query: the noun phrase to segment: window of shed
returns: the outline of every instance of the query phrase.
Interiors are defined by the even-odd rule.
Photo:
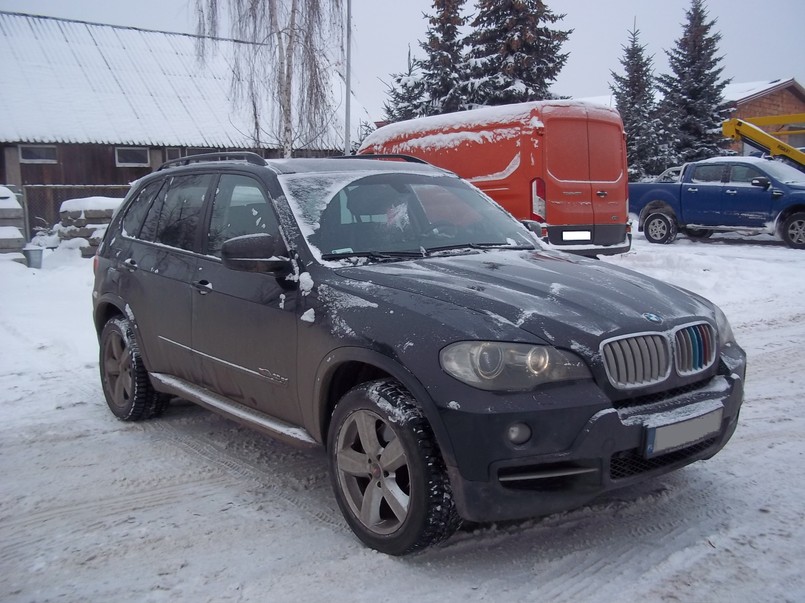
[[[149,148],[127,147],[115,147],[116,167],[150,167]]]
[[[29,163],[52,164],[58,163],[57,147],[48,145],[19,145],[19,155],[20,163]]]

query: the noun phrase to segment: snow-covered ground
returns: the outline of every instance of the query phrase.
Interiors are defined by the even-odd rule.
[[[333,501],[322,451],[297,451],[190,404],[174,404],[159,421],[119,423],[106,408],[98,381],[97,346],[91,322],[92,261],[80,259],[78,249],[48,250],[41,271],[0,259],[0,599],[5,602],[54,601],[294,601],[571,601],[805,601],[805,268],[805,254],[769,240],[692,242],[682,239],[670,246],[650,246],[639,234],[631,253],[606,260],[677,284],[711,298],[724,309],[749,357],[746,397],[737,433],[720,455],[637,487],[623,490],[580,509],[546,518],[466,529],[441,546],[407,558],[391,558],[364,548],[351,534]]]

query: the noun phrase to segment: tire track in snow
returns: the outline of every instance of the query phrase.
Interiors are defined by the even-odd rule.
[[[214,495],[219,492],[221,487],[230,481],[225,474],[200,480],[192,480],[176,483],[176,476],[170,476],[171,482],[134,493],[121,494],[93,500],[75,501],[25,513],[19,516],[3,518],[0,523],[0,565],[6,566],[13,561],[18,564],[27,556],[34,556],[39,548],[37,545],[52,539],[51,522],[58,528],[70,525],[69,533],[83,533],[94,530],[108,522],[115,524],[128,519],[132,514],[160,507],[166,507],[186,501]]]
[[[240,427],[236,435],[230,434],[227,443],[236,446],[245,440],[251,451],[222,448],[209,433],[187,432],[180,427],[181,423],[157,419],[147,424],[152,437],[211,463],[239,481],[247,480],[256,490],[255,494],[263,497],[266,493],[285,502],[290,508],[300,510],[317,521],[342,532],[349,532],[347,525],[336,505],[326,477],[326,459],[322,451],[301,451]],[[205,410],[203,423],[208,423],[207,417],[220,423],[228,432],[233,423]],[[252,458],[254,450],[261,448],[272,448],[279,454],[260,454],[257,459]]]

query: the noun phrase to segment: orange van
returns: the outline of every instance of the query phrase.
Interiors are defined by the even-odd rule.
[[[394,123],[380,128],[366,137],[358,154],[407,154],[454,172],[478,187],[518,219],[532,221],[530,225],[550,247],[586,255],[615,254],[627,251],[631,243],[628,224],[628,176],[623,124],[616,109],[579,101],[539,101],[478,109]]]

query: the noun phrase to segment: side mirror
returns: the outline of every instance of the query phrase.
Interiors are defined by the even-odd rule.
[[[270,234],[260,233],[235,237],[222,243],[221,254],[223,265],[229,269],[242,271],[268,273],[277,277],[284,277],[292,272],[292,267],[287,250],[282,242],[277,240]]]
[[[761,187],[767,190],[771,184],[769,178],[761,176],[762,177],[757,177],[752,179],[749,183],[753,186]]]

